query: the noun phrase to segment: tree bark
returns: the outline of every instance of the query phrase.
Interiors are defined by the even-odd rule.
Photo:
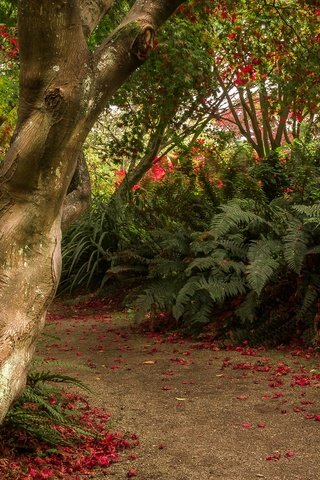
[[[20,47],[20,94],[17,125],[11,146],[0,168],[0,424],[12,402],[20,395],[25,385],[26,374],[35,346],[35,342],[43,327],[46,311],[55,294],[61,272],[61,219],[64,225],[76,217],[86,203],[89,191],[85,170],[80,168],[76,187],[68,194],[68,190],[76,169],[83,143],[94,122],[112,95],[136,68],[142,64],[151,48],[155,30],[175,11],[181,0],[137,0],[122,22],[93,54],[88,50],[87,37],[113,2],[97,0],[19,0],[18,23]],[[76,210],[71,206],[74,199],[81,205]]]

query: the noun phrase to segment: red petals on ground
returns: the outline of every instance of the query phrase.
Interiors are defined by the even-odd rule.
[[[138,473],[136,469],[130,469],[127,474],[127,477],[130,478],[137,476]]]
[[[286,458],[290,458],[294,456],[296,454],[291,450],[290,450],[286,452],[285,455]]]
[[[280,460],[281,456],[281,453],[277,451],[273,453],[269,455],[268,454],[265,460],[268,461],[276,461]],[[295,457],[295,452],[291,450],[288,450],[284,455],[285,458],[292,458],[294,455]]]
[[[80,413],[80,426],[83,430],[90,431],[90,435],[76,434],[76,441],[73,428],[59,426],[55,428],[62,434],[64,442],[68,442],[52,446],[25,433],[19,432],[10,432],[10,443],[6,442],[8,437],[0,438],[0,448],[3,460],[0,464],[0,480],[9,480],[13,478],[21,480],[38,480],[60,478],[67,480],[77,480],[97,469],[105,469],[118,460],[120,455],[121,451],[135,447],[139,443],[136,435],[126,436],[118,432],[109,432],[108,427],[109,414],[98,408],[91,408],[85,400],[78,395],[67,393],[65,397],[65,408]],[[132,459],[136,457],[132,454]]]
[[[266,461],[277,461],[281,458],[281,454],[278,452],[273,452],[275,453],[271,454],[266,457]]]
[[[243,428],[248,429],[252,428],[254,426],[250,423],[243,423],[242,426]]]

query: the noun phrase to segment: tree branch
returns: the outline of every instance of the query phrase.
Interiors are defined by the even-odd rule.
[[[120,24],[96,51],[94,57],[92,96],[90,104],[91,108],[89,115],[94,118],[102,111],[108,100],[116,90],[129,76],[129,75],[145,61],[153,47],[153,42],[156,31],[184,0],[151,0],[147,2],[144,0],[137,0],[129,12]],[[94,100],[99,97],[98,105]]]
[[[67,229],[73,222],[77,220],[88,207],[90,203],[91,193],[91,186],[90,177],[84,154],[82,151],[79,155],[76,170],[70,184],[69,189],[64,201],[62,215],[62,220],[61,225],[63,230]]]
[[[115,0],[80,0],[81,17],[84,35],[88,38],[92,32],[96,27],[112,6]]]
[[[250,108],[250,117],[254,132],[260,152],[260,156],[264,156],[265,154],[264,147],[258,120],[257,117],[254,101],[250,87],[246,86],[246,91],[249,102]]]

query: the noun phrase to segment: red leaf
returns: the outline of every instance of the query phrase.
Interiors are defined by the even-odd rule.
[[[242,426],[243,428],[248,429],[252,428],[253,425],[250,423],[243,423]]]
[[[262,421],[260,422],[256,425],[260,428],[265,428],[266,425],[265,422]]]
[[[285,453],[285,457],[288,458],[292,457],[296,454],[291,450],[290,450]]]
[[[133,478],[131,477],[137,476],[137,470],[135,469],[130,469],[127,474],[128,479],[129,478]]]

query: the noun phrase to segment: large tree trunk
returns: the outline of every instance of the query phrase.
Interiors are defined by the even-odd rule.
[[[87,200],[89,189],[76,186],[68,193],[71,180],[76,177],[82,181],[86,176],[79,160],[83,143],[91,127],[113,93],[145,59],[152,45],[154,32],[182,1],[176,0],[138,0],[119,26],[93,54],[89,52],[86,39],[113,2],[108,0],[19,0],[19,29],[21,68],[20,77],[20,94],[18,120],[12,143],[0,170],[0,424],[14,399],[18,397],[25,385],[26,372],[34,351],[36,340],[43,327],[47,308],[54,296],[59,281],[61,266],[61,218],[65,225],[81,212]],[[80,173],[75,175],[77,164]]]

